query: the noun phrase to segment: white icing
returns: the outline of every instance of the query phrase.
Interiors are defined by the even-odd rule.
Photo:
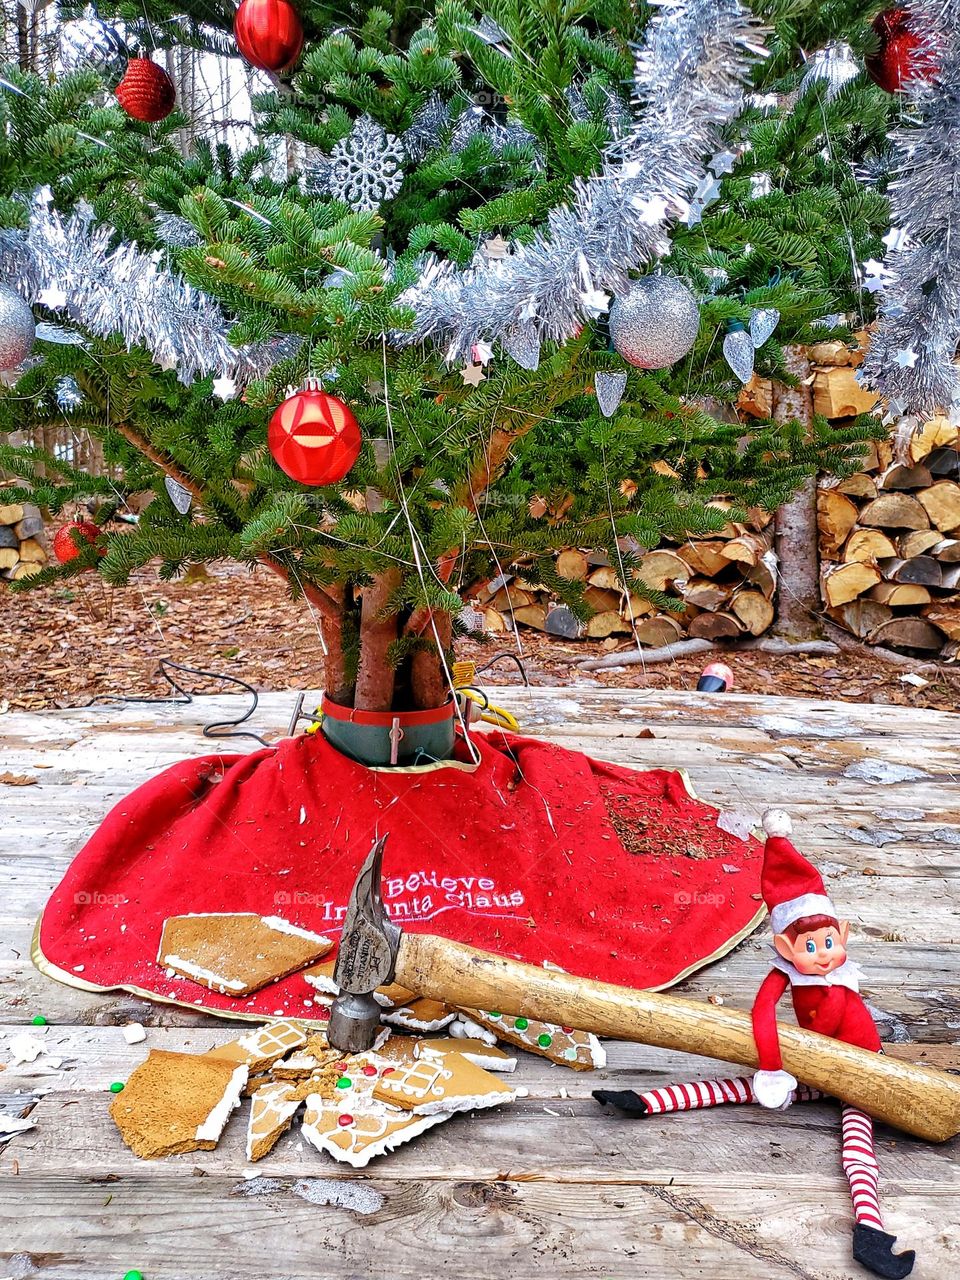
[[[461,1011],[450,1025],[449,1032],[452,1037],[459,1039],[476,1039],[492,1047],[496,1045],[497,1039],[495,1033],[476,1022]]]
[[[33,1063],[39,1055],[45,1051],[45,1046],[39,1039],[27,1033],[22,1033],[13,1037],[9,1044],[9,1051],[11,1055],[11,1065],[14,1066],[23,1063]]]
[[[294,925],[278,916],[262,917],[262,923],[267,927],[275,931],[300,937],[323,944],[327,946],[332,946],[332,940],[326,937]]]
[[[195,1136],[198,1141],[218,1141],[231,1112],[240,1105],[242,1091],[247,1082],[248,1068],[245,1063],[235,1067],[224,1094],[208,1115],[204,1122],[197,1128]]]
[[[221,993],[225,994],[227,990],[241,992],[245,990],[246,984],[243,980],[225,978],[219,974],[195,964],[174,954],[169,954],[162,957],[160,962],[176,973],[196,979],[205,983],[217,986]]]
[[[304,977],[307,983],[313,986],[318,992],[335,997],[340,994],[340,988],[334,981],[331,974],[316,974],[304,973]],[[393,1009],[397,1003],[381,991],[373,991],[373,997],[380,1006],[386,1009]]]

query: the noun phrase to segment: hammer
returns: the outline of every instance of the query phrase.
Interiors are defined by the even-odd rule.
[[[389,918],[382,901],[381,874],[385,835],[375,842],[356,879],[346,914],[333,978],[341,990],[331,1009],[327,1032],[330,1044],[341,1051],[362,1052],[373,1047],[382,1011],[373,994],[382,985],[393,982],[421,995],[459,1007],[497,1010],[653,1046],[725,1060],[756,1068],[758,1064],[750,1014],[686,999],[599,982],[518,962],[434,935],[405,933]],[[939,1070],[884,1056],[794,1026],[778,1024],[784,1068],[800,1081],[921,1138],[943,1142],[960,1132],[960,1078]]]

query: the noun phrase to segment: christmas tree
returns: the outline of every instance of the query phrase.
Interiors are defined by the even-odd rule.
[[[888,219],[882,159],[892,98],[862,75],[861,53],[876,46],[861,5],[840,0],[813,7],[798,0],[670,0],[651,8],[622,0],[515,0],[392,7],[247,0],[240,6],[152,0],[99,6],[100,25],[70,30],[68,68],[51,81],[8,66],[0,106],[0,274],[40,322],[35,348],[0,399],[0,433],[63,420],[100,441],[110,475],[92,475],[16,441],[0,445],[0,467],[21,481],[10,493],[57,512],[72,501],[97,500],[96,527],[68,534],[67,561],[15,585],[32,588],[94,569],[115,584],[153,561],[168,579],[193,564],[228,558],[275,571],[320,619],[327,653],[324,687],[334,701],[368,711],[438,707],[449,698],[451,653],[469,584],[520,563],[583,617],[582,585],[557,576],[553,553],[565,545],[602,548],[627,582],[641,553],[665,536],[703,536],[753,507],[775,510],[811,473],[851,470],[878,422],[741,420],[729,409],[754,370],[789,385],[790,350],[813,339],[845,336],[871,316],[859,263],[878,256]],[[256,145],[215,144],[169,107],[165,72],[142,59],[167,45],[231,51],[269,69],[272,87],[253,98]],[[154,491],[136,527],[101,532],[130,494]]]

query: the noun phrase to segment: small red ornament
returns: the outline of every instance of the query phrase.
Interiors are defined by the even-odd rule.
[[[352,412],[344,402],[316,387],[308,386],[285,399],[274,413],[268,426],[268,447],[279,467],[291,478],[307,485],[324,486],[338,482],[350,471],[360,454],[362,443],[360,428]]]
[[[127,114],[136,119],[149,123],[155,123],[167,117],[174,108],[176,97],[174,84],[164,69],[148,58],[134,58],[129,61],[126,73],[114,92],[118,101]]]
[[[298,13],[289,0],[243,0],[235,16],[234,35],[240,52],[246,60],[254,66],[268,71],[279,72],[286,70],[297,61],[304,43],[304,32]]]
[[[929,42],[911,24],[910,10],[904,8],[891,8],[878,14],[871,25],[881,44],[878,52],[865,58],[865,65],[870,78],[888,93],[898,93],[910,79],[928,80],[939,66]]]
[[[74,521],[59,528],[54,536],[53,543],[54,556],[59,563],[66,564],[78,558],[81,549],[76,545],[73,535],[78,534],[89,544],[94,545],[101,535],[101,529],[90,521]]]

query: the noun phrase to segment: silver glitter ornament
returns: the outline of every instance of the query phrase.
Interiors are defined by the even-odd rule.
[[[729,366],[738,379],[745,384],[752,379],[754,368],[754,341],[743,325],[732,321],[722,343],[723,354]]]
[[[610,309],[610,336],[614,347],[624,360],[638,368],[655,369],[667,368],[687,354],[694,344],[699,330],[700,314],[698,302],[690,290],[677,278],[665,275],[651,275],[634,282],[626,295],[616,299]]]
[[[537,370],[539,366],[541,344],[535,330],[528,326],[524,326],[508,332],[502,337],[502,344],[510,356],[524,369],[532,372]]]
[[[192,496],[189,490],[168,474],[164,479],[164,485],[173,506],[179,514],[184,515],[188,513],[192,504]]]
[[[58,406],[65,412],[74,412],[83,402],[83,394],[74,378],[70,376],[64,376],[58,380],[55,386],[55,394]]]
[[[594,383],[598,406],[603,416],[607,418],[611,418],[619,406],[627,385],[627,374],[622,372],[599,372],[595,374]]]
[[[771,337],[779,322],[780,316],[779,310],[775,308],[756,308],[751,311],[749,330],[754,347],[758,350]]]
[[[846,83],[855,78],[861,73],[862,68],[856,59],[850,46],[844,42],[832,41],[820,50],[808,61],[800,86],[800,93],[804,94],[817,84],[824,85],[826,102],[831,102],[837,95]]]
[[[76,20],[65,23],[60,32],[60,58],[65,71],[69,73],[85,70],[95,70],[111,89],[116,87],[126,72],[129,55],[122,39],[115,29],[97,18]]]
[[[11,370],[20,365],[32,351],[36,336],[36,326],[31,309],[15,291],[0,284],[0,370]]]

